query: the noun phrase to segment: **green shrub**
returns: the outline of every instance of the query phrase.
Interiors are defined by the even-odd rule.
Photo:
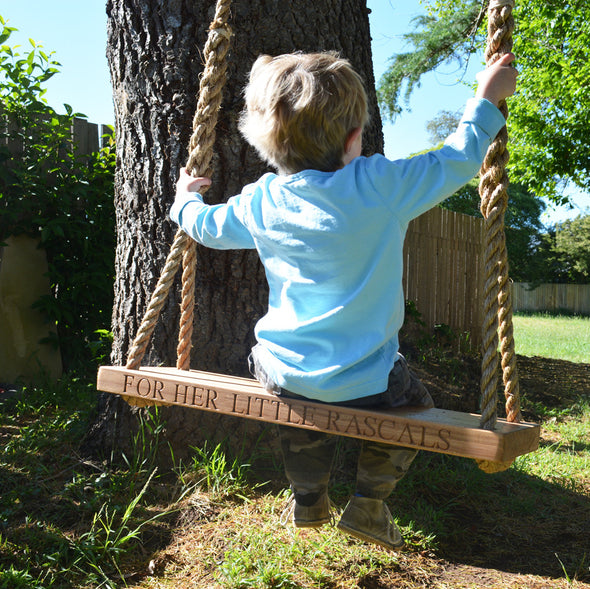
[[[84,117],[65,104],[66,115],[59,115],[44,99],[44,84],[59,71],[59,63],[31,39],[30,49],[22,53],[5,44],[15,29],[8,26],[0,15],[0,93],[2,100],[0,127],[0,244],[11,235],[26,234],[38,238],[47,253],[52,294],[39,300],[36,305],[51,322],[56,323],[65,370],[80,370],[98,353],[102,353],[100,343],[109,340],[99,335],[110,327],[115,243],[113,192],[115,152],[112,136],[106,140],[106,146],[91,155],[80,155],[72,142],[71,131],[75,117]]]

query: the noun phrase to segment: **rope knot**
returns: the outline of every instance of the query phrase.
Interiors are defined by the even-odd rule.
[[[228,42],[230,42],[233,35],[233,32],[230,26],[226,23],[216,24],[218,23],[212,23],[209,29],[210,34],[216,35],[224,39]]]
[[[507,6],[514,8],[515,6],[515,1],[513,0],[491,0],[489,4],[489,10],[500,8]]]

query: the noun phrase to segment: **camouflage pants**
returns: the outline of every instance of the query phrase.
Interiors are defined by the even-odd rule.
[[[286,426],[279,426],[281,446],[287,478],[299,502],[313,504],[328,488],[338,437],[327,433]],[[386,499],[406,473],[417,454],[417,450],[363,439],[359,455],[356,480],[356,493],[375,499]],[[426,388],[409,369],[404,356],[399,356],[389,376],[388,389],[382,393],[337,404],[349,407],[393,408],[410,405],[414,406],[433,407],[434,403]],[[282,389],[270,380],[258,363],[254,349],[250,359],[250,370],[266,389],[280,396],[302,398],[301,396]]]

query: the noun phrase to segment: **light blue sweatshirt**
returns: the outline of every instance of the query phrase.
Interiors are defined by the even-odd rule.
[[[471,99],[456,132],[449,137],[441,149],[405,160],[391,161],[380,155],[358,158],[335,172],[308,170],[285,176],[267,174],[222,205],[205,205],[198,193],[178,194],[169,216],[191,236],[205,246],[220,249],[256,248],[264,266],[269,286],[268,312],[258,322],[255,329],[258,359],[270,378],[281,387],[297,394],[326,402],[340,402],[383,392],[387,387],[388,375],[398,355],[398,332],[404,320],[403,265],[403,242],[409,222],[453,193],[477,173],[490,142],[506,122],[494,104],[482,99]]]

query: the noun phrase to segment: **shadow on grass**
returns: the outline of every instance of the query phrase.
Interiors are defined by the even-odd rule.
[[[520,465],[493,475],[485,474],[470,460],[423,452],[419,455],[407,476],[389,501],[393,513],[403,528],[411,551],[421,551],[420,538],[431,535],[434,557],[449,562],[516,573],[563,579],[567,577],[590,582],[588,563],[590,559],[590,482],[582,477],[564,481],[564,473],[558,472],[542,478],[529,474]],[[123,509],[131,498],[123,486],[123,478],[116,486],[115,473],[104,475],[98,467],[80,459],[77,454],[79,424],[65,424],[55,431],[50,426],[54,421],[50,415],[39,416],[40,428],[47,427],[47,445],[24,445],[26,431],[11,422],[5,405],[5,423],[0,425],[0,443],[19,437],[21,451],[0,455],[0,572],[12,566],[37,576],[51,570],[70,567],[75,557],[68,539],[88,530],[93,515],[103,502]],[[534,420],[554,413],[561,416],[587,401],[590,384],[590,365],[573,365],[556,361],[524,359],[522,387],[533,411],[525,418]],[[140,555],[130,555],[141,562],[127,563],[127,570],[144,571],[152,555],[172,541],[176,524],[184,527],[214,520],[218,514],[215,506],[199,505],[165,522],[161,520],[142,529]],[[343,446],[336,474],[334,499],[342,507],[350,490],[356,465],[355,440],[348,440]],[[262,492],[286,488],[281,466],[270,451],[263,468],[253,468],[254,482],[272,481]],[[578,442],[542,442],[541,448],[551,447],[557,465],[562,454],[588,451],[589,444],[585,440]],[[164,502],[167,480],[154,480],[146,499],[155,504]],[[459,389],[478,390],[456,378],[454,404],[464,400]],[[150,517],[149,505],[140,504],[133,520],[139,523]],[[367,578],[358,586],[371,587],[386,586],[377,578]],[[437,371],[432,379],[439,378],[441,396],[450,390]],[[51,585],[58,589],[72,586],[70,577]]]
[[[423,454],[418,457],[399,494],[391,498],[391,506],[402,525],[409,525],[426,533],[435,533],[437,540],[436,554],[448,561],[514,573],[537,575],[556,578],[567,577],[589,582],[590,536],[587,531],[590,518],[590,497],[579,490],[569,490],[560,484],[552,483],[520,471],[514,467],[507,471],[490,475],[482,472],[473,461],[446,456]]]
[[[586,474],[568,476],[565,472],[559,472],[561,459],[587,452],[590,448],[587,435],[578,440],[542,439],[538,451],[556,455],[546,461],[557,470],[543,478],[526,473],[526,458],[522,458],[508,471],[487,475],[471,460],[422,451],[389,501],[391,511],[402,526],[412,549],[412,533],[415,537],[415,549],[419,551],[419,536],[434,536],[435,555],[452,563],[492,569],[500,571],[590,582],[590,482]],[[518,357],[524,420],[537,422],[565,418],[575,420],[590,399],[590,364],[579,364],[553,359]],[[416,370],[432,392],[437,406],[462,411],[474,411],[477,402],[479,371],[475,362],[466,362],[460,383],[449,387],[444,365],[418,365]],[[341,473],[354,472],[355,465],[352,461],[339,469]],[[342,486],[351,487],[350,478]]]
[[[23,414],[13,401],[3,405],[0,415],[0,569],[0,587],[9,589],[51,587],[58,589],[73,587],[75,582],[88,583],[93,576],[102,579],[92,566],[92,557],[110,574],[116,575],[115,567],[108,562],[107,553],[116,540],[114,531],[121,520],[124,512],[147,478],[147,473],[138,473],[135,481],[103,464],[82,460],[77,453],[77,446],[84,424],[84,416],[57,410],[48,406],[34,416]],[[144,550],[154,549],[169,542],[171,538],[171,526],[167,527],[162,519],[144,525],[138,538]],[[154,516],[153,510],[144,502],[136,506],[128,525],[131,529]],[[94,515],[100,512],[102,506],[110,506],[111,521],[106,516],[95,524],[96,542],[82,540],[92,527]],[[116,545],[110,552],[116,553]]]
[[[557,442],[549,440],[540,440],[539,445],[539,449],[551,449],[552,452],[560,454],[567,454],[589,452],[590,450],[590,443],[580,442],[581,441],[569,442]]]

